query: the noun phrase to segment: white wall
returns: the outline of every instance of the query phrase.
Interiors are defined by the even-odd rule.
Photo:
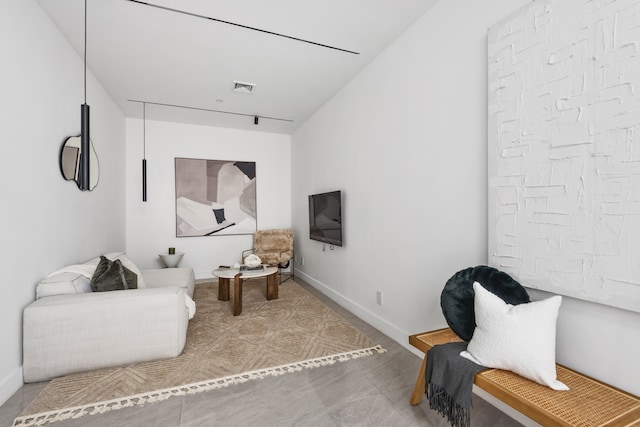
[[[291,137],[287,135],[146,120],[146,145],[148,202],[142,202],[142,193],[143,121],[135,119],[127,119],[127,254],[142,268],[158,268],[163,265],[157,254],[167,252],[167,247],[175,247],[177,252],[186,252],[179,266],[189,266],[193,268],[197,278],[211,277],[211,270],[220,265],[229,265],[240,260],[242,250],[252,248],[252,235],[242,235],[176,238],[175,221],[175,173],[174,158],[179,157],[204,159],[256,161],[258,229],[277,228],[287,228],[291,226],[291,156]]]
[[[0,221],[3,225],[0,253],[3,279],[0,283],[0,335],[4,344],[0,347],[0,404],[22,385],[22,310],[35,296],[35,283],[49,273],[68,264],[80,262],[104,252],[124,248],[125,240],[124,157],[125,132],[123,115],[89,72],[87,99],[91,109],[91,136],[100,161],[101,175],[98,187],[93,192],[81,192],[74,183],[63,180],[59,170],[58,157],[61,144],[66,137],[80,134],[80,106],[83,101],[83,65],[81,57],[74,51],[36,3],[31,0],[8,0],[0,2],[0,51],[3,55],[0,70],[0,142],[0,178],[2,205]]]
[[[524,0],[493,0],[482,2],[470,0],[450,0],[437,3],[434,7],[293,134],[292,151],[292,207],[297,256],[306,258],[304,266],[297,262],[298,274],[405,346],[409,334],[446,326],[439,304],[440,293],[447,279],[460,269],[487,262],[487,29],[528,2]],[[640,318],[639,314],[565,298],[558,325],[558,361],[627,390],[640,395],[639,371],[630,356],[640,352]],[[307,196],[315,192],[343,189],[344,207],[345,246],[331,251],[308,239]],[[375,305],[377,290],[383,291],[384,306]]]

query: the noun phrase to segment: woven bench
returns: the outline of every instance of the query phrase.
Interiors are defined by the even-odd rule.
[[[475,385],[543,426],[608,427],[640,427],[640,398],[596,380],[558,364],[557,369],[557,377],[571,389],[567,391],[555,391],[511,372],[497,369],[488,369],[476,374],[474,381]],[[436,330],[409,336],[409,343],[426,354],[411,397],[411,405],[419,405],[425,393],[425,373],[428,351],[435,345],[461,340],[450,328]]]

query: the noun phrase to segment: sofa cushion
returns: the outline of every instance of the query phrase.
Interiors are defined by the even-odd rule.
[[[50,274],[49,276],[53,276],[62,273],[70,272],[80,274],[90,279],[94,273],[97,266],[101,258],[97,257],[80,264],[69,265]],[[147,288],[141,271],[125,253],[121,252],[111,252],[104,255],[108,259],[113,261],[118,260],[128,269],[137,275],[138,289]]]
[[[65,272],[52,275],[40,281],[36,286],[36,299],[54,295],[85,293],[92,292],[90,280],[82,274],[70,272]]]
[[[137,288],[137,275],[130,270],[123,266],[122,262],[119,260],[112,261],[102,255],[91,280],[91,287],[94,292],[111,291],[116,290],[133,289]]]
[[[105,254],[105,257],[113,261],[120,260],[124,267],[125,267],[137,275],[137,286],[139,289],[148,288],[144,279],[141,270],[137,266],[125,253],[121,252],[113,252]]]

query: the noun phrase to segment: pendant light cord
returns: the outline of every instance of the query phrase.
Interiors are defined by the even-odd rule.
[[[143,148],[142,171],[142,201],[145,202],[147,201],[147,179],[146,144],[146,103],[143,102]]]
[[[85,0],[84,3],[84,102],[86,105],[87,95],[87,57],[87,0]]]
[[[146,159],[146,104],[147,103],[143,102],[143,159]]]

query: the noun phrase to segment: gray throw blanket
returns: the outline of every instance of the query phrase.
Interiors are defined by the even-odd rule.
[[[467,342],[456,342],[434,346],[428,353],[426,369],[426,393],[429,400],[429,406],[447,419],[452,427],[470,427],[470,412],[472,396],[472,388],[475,374],[486,368],[459,356],[460,352],[465,351],[467,347]]]

